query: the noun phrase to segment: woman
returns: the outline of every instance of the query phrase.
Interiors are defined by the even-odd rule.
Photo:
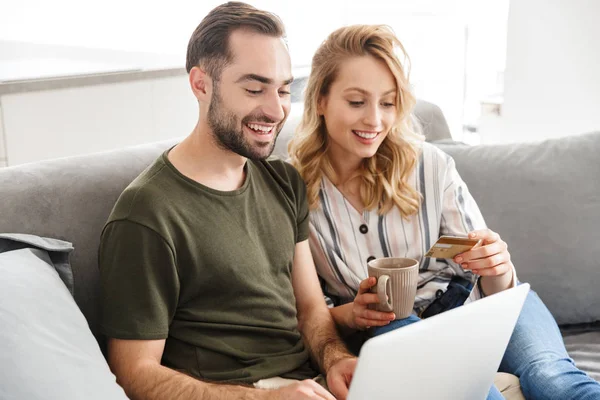
[[[404,326],[445,310],[515,286],[518,280],[506,244],[498,234],[488,229],[476,204],[455,168],[453,160],[435,147],[424,142],[422,135],[414,130],[410,117],[415,101],[408,82],[408,59],[401,44],[390,29],[384,26],[357,25],[339,29],[331,34],[314,55],[306,92],[303,118],[289,147],[291,161],[305,179],[310,207],[310,241],[315,261],[326,294],[331,301],[331,312],[340,329],[348,334],[368,329],[371,336]],[[523,392],[527,398],[600,399],[600,385],[576,368],[566,351],[556,323],[537,295],[530,292],[499,370],[519,376]],[[367,261],[383,256],[408,257],[421,260],[414,315],[402,320],[395,320],[395,315],[367,309],[367,305],[378,302],[376,296],[369,292],[376,278],[367,278]],[[423,258],[424,253],[442,235],[467,236],[480,239],[481,244],[451,260]],[[492,388],[488,399],[503,398],[496,388]]]

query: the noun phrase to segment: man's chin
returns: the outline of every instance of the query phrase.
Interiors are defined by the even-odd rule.
[[[247,157],[257,161],[264,160],[271,156],[274,150],[275,142],[271,141],[272,142],[266,142],[255,145],[252,150],[252,157]]]

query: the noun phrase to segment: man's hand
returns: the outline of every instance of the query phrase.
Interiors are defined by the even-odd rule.
[[[488,229],[474,231],[469,233],[469,238],[477,239],[481,239],[480,243],[469,250],[457,256],[453,259],[465,269],[470,270],[474,273],[480,275],[482,280],[481,283],[485,293],[489,295],[509,288],[513,279],[513,266],[507,244],[501,239],[499,234]]]
[[[349,387],[355,370],[358,358],[353,357],[351,358],[344,358],[336,362],[327,372],[327,384],[332,394],[339,400],[345,400],[348,394]]]
[[[300,381],[276,390],[271,391],[272,396],[269,396],[269,399],[276,400],[301,400],[316,399],[320,400],[324,399],[329,400],[336,400],[336,398],[324,388],[313,380],[308,379],[306,380]]]
[[[373,276],[361,281],[358,292],[353,302],[352,312],[348,324],[351,329],[362,330],[366,329],[372,326],[383,326],[388,324],[396,318],[393,312],[383,312],[372,310],[367,307],[371,304],[375,304],[379,303],[378,295],[370,292],[370,289],[377,283],[377,279]]]

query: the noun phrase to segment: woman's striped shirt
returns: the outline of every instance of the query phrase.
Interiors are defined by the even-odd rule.
[[[409,181],[422,196],[422,204],[418,212],[406,219],[402,217],[398,208],[394,207],[384,215],[378,215],[377,209],[358,212],[337,188],[324,176],[322,180],[319,196],[319,207],[310,212],[310,246],[330,306],[343,304],[352,301],[356,295],[360,281],[368,276],[367,263],[371,258],[390,257],[408,257],[420,260],[420,271],[414,311],[417,315],[433,301],[438,290],[445,291],[452,277],[458,275],[470,281],[473,289],[467,302],[483,297],[476,283],[478,276],[463,269],[451,260],[428,258],[423,256],[441,235],[466,236],[470,231],[487,227],[477,205],[457,171],[453,159],[431,144],[423,143],[420,157]],[[517,281],[515,273],[513,282]]]

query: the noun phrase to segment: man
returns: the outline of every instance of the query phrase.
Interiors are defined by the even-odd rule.
[[[328,389],[338,398],[345,398],[356,361],[339,339],[321,292],[308,245],[308,210],[304,184],[295,169],[281,161],[267,160],[290,109],[291,62],[285,43],[283,26],[277,17],[245,4],[231,2],[215,8],[204,18],[189,40],[187,58],[190,86],[199,103],[199,120],[192,133],[141,174],[121,195],[103,231],[100,249],[103,312],[102,329],[108,338],[108,363],[129,396],[134,399],[335,399],[330,393],[314,381],[318,369],[327,376]],[[249,385],[273,377],[293,378],[291,385],[274,390],[255,389]]]

